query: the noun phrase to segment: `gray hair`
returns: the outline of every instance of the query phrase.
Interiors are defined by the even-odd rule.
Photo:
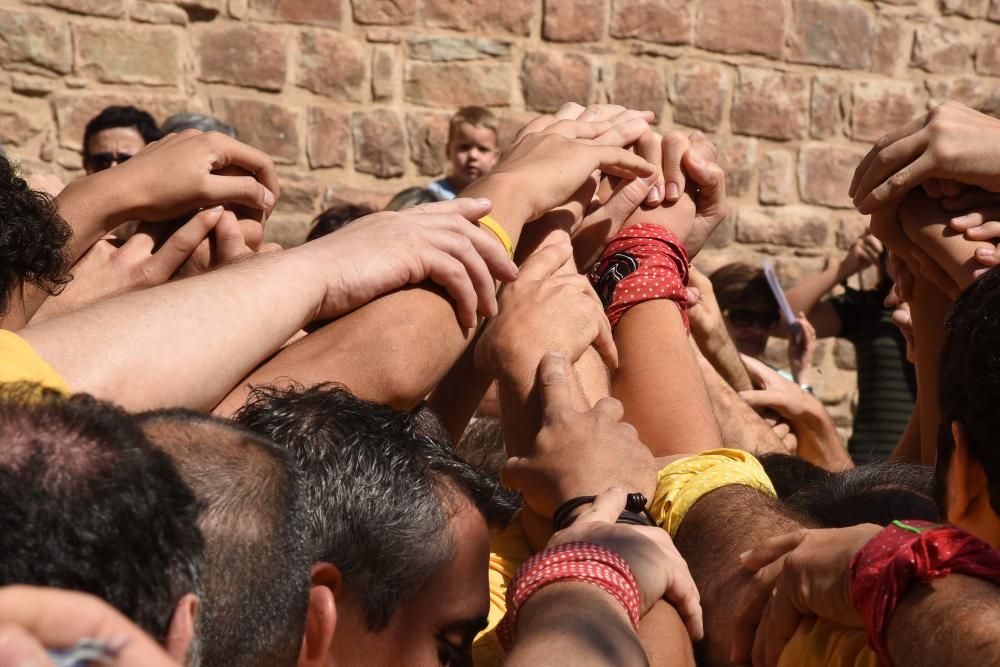
[[[236,129],[211,115],[199,113],[178,113],[165,120],[160,129],[163,135],[180,132],[187,129],[196,129],[203,132],[216,131],[227,135],[233,138],[238,138]]]

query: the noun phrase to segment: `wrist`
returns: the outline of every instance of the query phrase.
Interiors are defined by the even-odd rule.
[[[505,229],[516,247],[523,225],[528,222],[533,215],[533,211],[523,194],[525,189],[514,175],[503,173],[491,173],[473,183],[462,192],[462,197],[482,197],[490,199],[493,205],[489,215]]]

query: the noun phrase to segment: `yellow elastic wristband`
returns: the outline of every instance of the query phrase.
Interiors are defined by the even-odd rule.
[[[482,217],[478,221],[479,225],[487,229],[495,235],[502,244],[509,256],[513,259],[514,253],[514,248],[510,237],[500,224],[491,217],[487,215]]]

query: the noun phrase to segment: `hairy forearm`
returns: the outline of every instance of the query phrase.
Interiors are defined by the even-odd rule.
[[[505,664],[511,667],[546,665],[572,665],[582,667],[607,667],[644,666],[649,664],[642,644],[621,604],[601,589],[589,584],[570,582],[549,585],[530,597],[519,613],[516,643]]]
[[[776,500],[746,486],[730,485],[710,492],[697,501],[688,512],[675,537],[675,545],[687,562],[700,594],[704,618],[705,637],[700,646],[701,665],[728,665],[736,607],[749,587],[753,574],[742,566],[738,555],[766,540],[802,527]]]
[[[206,410],[214,406],[235,384],[315,315],[324,296],[324,289],[311,274],[315,268],[289,251],[256,256],[207,274],[102,301],[87,308],[26,327],[19,333],[74,389],[117,402],[131,410],[183,406]],[[291,292],[287,285],[297,285]]]
[[[734,390],[712,365],[705,361],[699,363],[711,401],[714,414],[719,428],[722,446],[741,449],[758,454],[769,453],[786,453],[786,448],[760,416]]]
[[[696,336],[699,349],[705,358],[728,385],[736,391],[747,391],[753,389],[752,381],[742,361],[738,350],[725,328],[720,321],[707,336]]]
[[[269,384],[288,378],[306,386],[327,382],[336,382],[344,385],[358,397],[389,405],[400,410],[410,410],[427,396],[459,358],[473,334],[459,325],[451,302],[432,288],[415,287],[390,293],[335,321],[284,348],[272,359],[249,375],[216,408],[217,414],[230,415],[242,405],[252,385]]]
[[[918,667],[936,667],[942,665],[988,665],[1000,663],[1000,638],[996,631],[1000,618],[1000,588],[984,580],[953,574],[926,584],[916,583],[897,606],[888,627],[888,649],[894,664]]]
[[[693,353],[690,348],[680,312],[676,304],[668,300],[654,300],[635,305],[625,313],[617,325],[614,336],[619,352],[620,366],[612,381],[612,394],[624,404],[626,420],[636,427],[642,440],[657,457],[688,453],[695,453],[721,446],[721,441],[706,388]]]

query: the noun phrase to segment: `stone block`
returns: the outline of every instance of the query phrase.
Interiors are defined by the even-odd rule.
[[[416,0],[352,0],[353,9],[355,21],[362,24],[381,25],[404,25],[412,23],[416,16],[417,4]]]
[[[329,27],[338,27],[341,23],[341,4],[339,0],[249,0],[248,8],[251,18],[273,22],[281,22]]]
[[[675,94],[673,98],[674,121],[709,132],[717,131],[723,121],[726,103],[732,87],[729,70],[725,66],[709,62],[692,62],[679,67],[675,79]]]
[[[971,52],[970,35],[948,25],[938,23],[924,26],[916,30],[911,62],[912,66],[917,67],[931,73],[952,73],[964,71],[969,68]]]
[[[69,26],[66,22],[34,12],[18,11],[0,7],[0,25],[5,26],[0,32],[0,65],[7,69],[26,68],[44,73],[51,72],[66,74],[71,71],[73,62],[72,43]]]
[[[667,99],[667,86],[660,68],[652,65],[644,65],[629,61],[617,63],[614,67],[612,80],[610,83],[609,102],[631,109],[653,110],[659,120],[662,116],[662,111]]]
[[[847,193],[856,168],[868,150],[863,148],[834,144],[806,144],[800,148],[798,160],[798,180],[801,199],[807,203],[837,208],[852,208],[853,204]]]
[[[308,111],[307,124],[307,140],[306,149],[310,168],[344,167],[348,164],[352,138],[351,133],[351,118],[349,113],[326,107],[310,107]]]
[[[427,176],[436,176],[444,172],[447,166],[446,149],[448,135],[450,115],[445,113],[423,112],[411,112],[406,115],[406,126],[409,144],[411,160],[417,166],[420,173]]]
[[[761,164],[759,174],[759,200],[762,204],[771,205],[783,205],[791,203],[795,198],[796,189],[795,180],[795,158],[792,152],[780,149],[773,149],[766,153]]]
[[[475,37],[469,38],[420,35],[413,35],[407,39],[407,54],[411,59],[431,62],[450,61],[463,61],[487,59],[494,58],[509,59],[511,55],[512,43],[507,41]]]
[[[249,25],[228,23],[209,26],[198,34],[197,40],[200,68],[199,78],[203,81],[249,87],[276,92],[283,88],[287,73],[286,37],[280,30]]]
[[[314,93],[325,96],[337,101],[350,101],[359,102],[365,100],[364,85],[367,56],[364,44],[336,32],[324,30],[309,30],[302,33],[300,41],[300,50],[298,63],[297,84]]]
[[[827,211],[813,207],[801,206],[755,208],[745,207],[740,209],[736,229],[736,240],[741,243],[764,244],[805,248],[821,246],[825,245],[829,236]]]
[[[136,83],[150,85],[177,85],[181,75],[181,65],[179,35],[174,29],[167,27],[148,27],[127,29],[120,25],[97,25],[76,25],[73,32],[76,49],[76,71],[80,74],[90,74],[103,83]]]
[[[862,4],[853,0],[796,0],[794,4],[793,23],[789,38],[788,57],[790,61],[852,69],[866,69],[869,64],[875,25],[874,14]]]
[[[465,105],[490,106],[505,106],[511,103],[512,73],[510,64],[497,62],[462,62],[440,63],[410,62],[404,67],[404,91],[406,100],[415,104],[453,109]]]
[[[557,42],[581,42],[598,41],[604,37],[607,25],[606,12],[607,0],[545,0],[542,33],[546,40]]]
[[[774,70],[749,67],[739,67],[732,113],[732,124],[734,132],[778,140],[803,139],[809,130],[810,95],[809,80],[802,75]]]
[[[244,97],[213,97],[211,103],[213,113],[225,122],[236,128],[242,141],[267,153],[278,163],[298,163],[299,155],[298,111],[282,105]]]
[[[619,39],[635,39],[662,44],[687,44],[692,42],[692,30],[691,3],[686,0],[612,0],[611,35]]]
[[[355,168],[358,172],[372,174],[380,178],[386,178],[402,175],[405,170],[405,135],[398,115],[391,110],[380,109],[367,112],[355,112],[352,117],[352,123],[355,151]]]
[[[751,53],[776,58],[781,57],[784,40],[787,9],[784,0],[703,0],[695,41],[695,45],[708,50],[726,53]]]
[[[534,0],[424,0],[422,15],[425,23],[432,27],[440,27],[475,33],[500,32],[523,36],[529,35],[536,4]]]
[[[567,102],[576,102],[585,106],[589,104],[594,94],[594,69],[589,59],[583,55],[571,53],[560,53],[552,51],[531,51],[525,57],[522,72],[522,81],[525,105],[539,111],[554,111]]]
[[[853,106],[851,116],[851,132],[853,139],[861,141],[874,141],[913,118],[923,113],[926,100],[926,92],[920,84],[903,81],[856,81],[852,88]]]

